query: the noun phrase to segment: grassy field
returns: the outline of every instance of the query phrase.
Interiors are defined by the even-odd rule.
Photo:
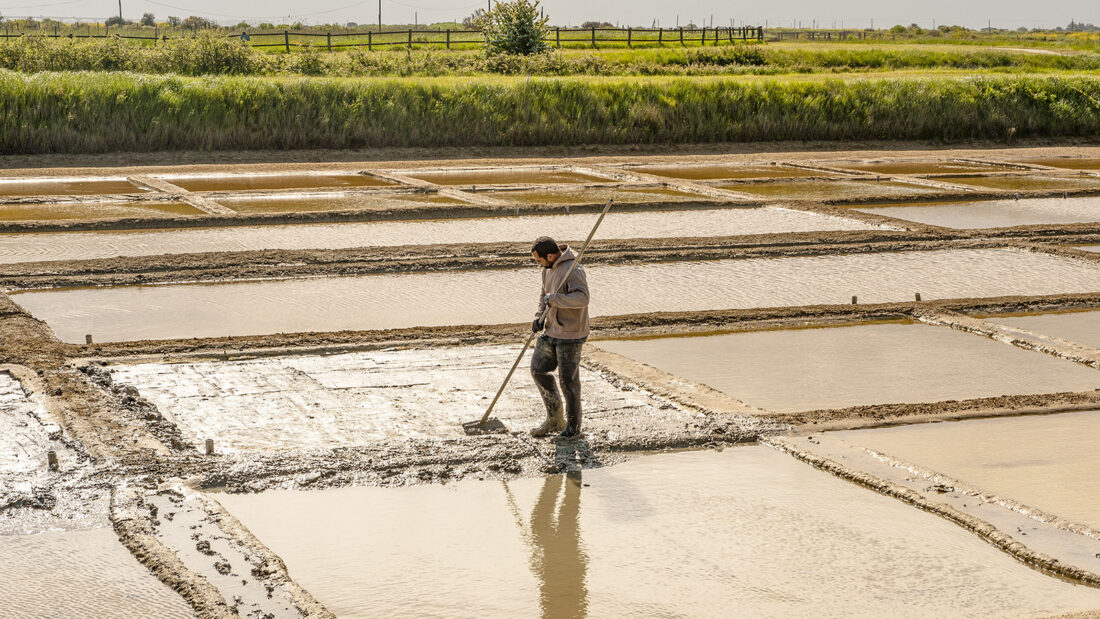
[[[741,44],[716,47],[588,50],[559,50],[529,57],[487,57],[479,51],[437,50],[366,51],[359,49],[331,54],[316,48],[286,53],[270,53],[248,47],[239,41],[212,36],[174,40],[155,48],[138,46],[118,39],[72,40],[28,37],[0,43],[0,68],[26,72],[51,71],[131,71],[145,73],[265,75],[390,76],[475,76],[492,74],[556,76],[591,75],[648,76],[778,75],[794,73],[838,73],[892,71],[909,69],[925,71],[966,69],[980,72],[1040,73],[1100,70],[1100,54],[1094,52],[1036,53],[1028,50],[948,45],[918,45],[822,43]]]
[[[288,53],[262,51],[220,36],[199,36],[145,47],[113,38],[79,41],[27,37],[0,43],[0,153],[87,153],[117,151],[555,145],[804,140],[924,140],[946,142],[1032,138],[1094,137],[1100,133],[1100,54],[1066,44],[1087,39],[1064,36],[1050,44],[1028,38],[1034,48],[997,47],[958,40],[791,42],[680,48],[563,50],[527,57],[489,57],[476,50],[326,51],[313,47]]]
[[[525,79],[499,77],[474,80],[454,78],[377,79],[155,76],[120,73],[44,73],[33,75],[2,71],[0,81],[0,150],[7,153],[102,152],[121,150],[354,148],[400,146],[543,145],[718,142],[723,141],[907,139],[953,141],[974,139],[1009,140],[1028,137],[1095,136],[1100,130],[1100,78],[1086,76],[1032,77],[914,77],[846,80],[813,75],[805,79],[741,78],[589,78]]]

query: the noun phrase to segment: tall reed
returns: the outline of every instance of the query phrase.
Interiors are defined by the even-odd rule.
[[[1038,137],[1095,136],[1100,132],[1100,77],[1005,77],[892,79],[733,79],[729,78],[381,79],[215,77],[195,78],[117,73],[43,73],[32,75],[0,71],[0,153],[81,153],[191,149],[207,150],[388,147],[392,146],[553,145],[649,143],[692,143],[726,141],[909,139],[946,141]]]

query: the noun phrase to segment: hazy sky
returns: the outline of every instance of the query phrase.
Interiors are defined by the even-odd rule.
[[[651,0],[547,0],[542,3],[554,24],[577,24],[588,19],[629,25],[648,26],[658,19],[661,26],[674,27],[678,16],[681,24],[703,22],[729,25],[731,19],[748,24],[789,25],[800,20],[805,28],[817,20],[819,27],[869,27],[873,18],[875,27],[915,23],[925,26],[955,24],[984,28],[990,19],[995,27],[1052,27],[1066,24],[1072,19],[1100,24],[1100,0],[1054,0],[1049,3],[1018,0],[932,0],[903,2],[895,0],[841,0],[818,2],[811,0],[775,0],[739,3],[717,0],[679,0],[674,2]],[[224,22],[255,21],[322,23],[347,22],[372,23],[377,20],[378,0],[355,2],[348,0],[268,0],[262,3],[240,0],[122,0],[123,15],[130,20],[150,11],[162,20],[169,15],[184,17],[194,14]],[[459,19],[486,4],[475,0],[381,0],[384,23],[412,23],[415,13],[420,24]],[[7,16],[35,16],[101,18],[118,13],[118,0],[0,0],[0,14]]]

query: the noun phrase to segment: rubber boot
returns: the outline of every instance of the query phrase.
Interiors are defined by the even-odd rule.
[[[580,410],[570,411],[568,421],[560,435],[561,438],[570,439],[575,438],[581,435],[581,419],[582,415]]]
[[[547,436],[553,433],[561,431],[567,427],[566,421],[560,410],[553,414],[549,415],[543,423],[530,431],[531,436],[538,438]]]

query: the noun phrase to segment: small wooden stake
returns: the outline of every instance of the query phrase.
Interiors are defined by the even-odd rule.
[[[214,443],[213,439],[205,439],[205,451],[206,455],[214,455]]]
[[[93,338],[91,334],[86,334],[85,338],[86,344],[87,345],[89,345],[93,343]]]
[[[49,470],[54,471],[58,470],[59,465],[57,455],[54,450],[50,450],[47,452],[47,456],[48,466]]]
[[[918,291],[916,294],[915,292],[915,301],[920,302],[921,300],[921,295]]]
[[[858,297],[856,296],[852,296],[851,300],[851,304],[856,305],[854,304],[858,304]]]

